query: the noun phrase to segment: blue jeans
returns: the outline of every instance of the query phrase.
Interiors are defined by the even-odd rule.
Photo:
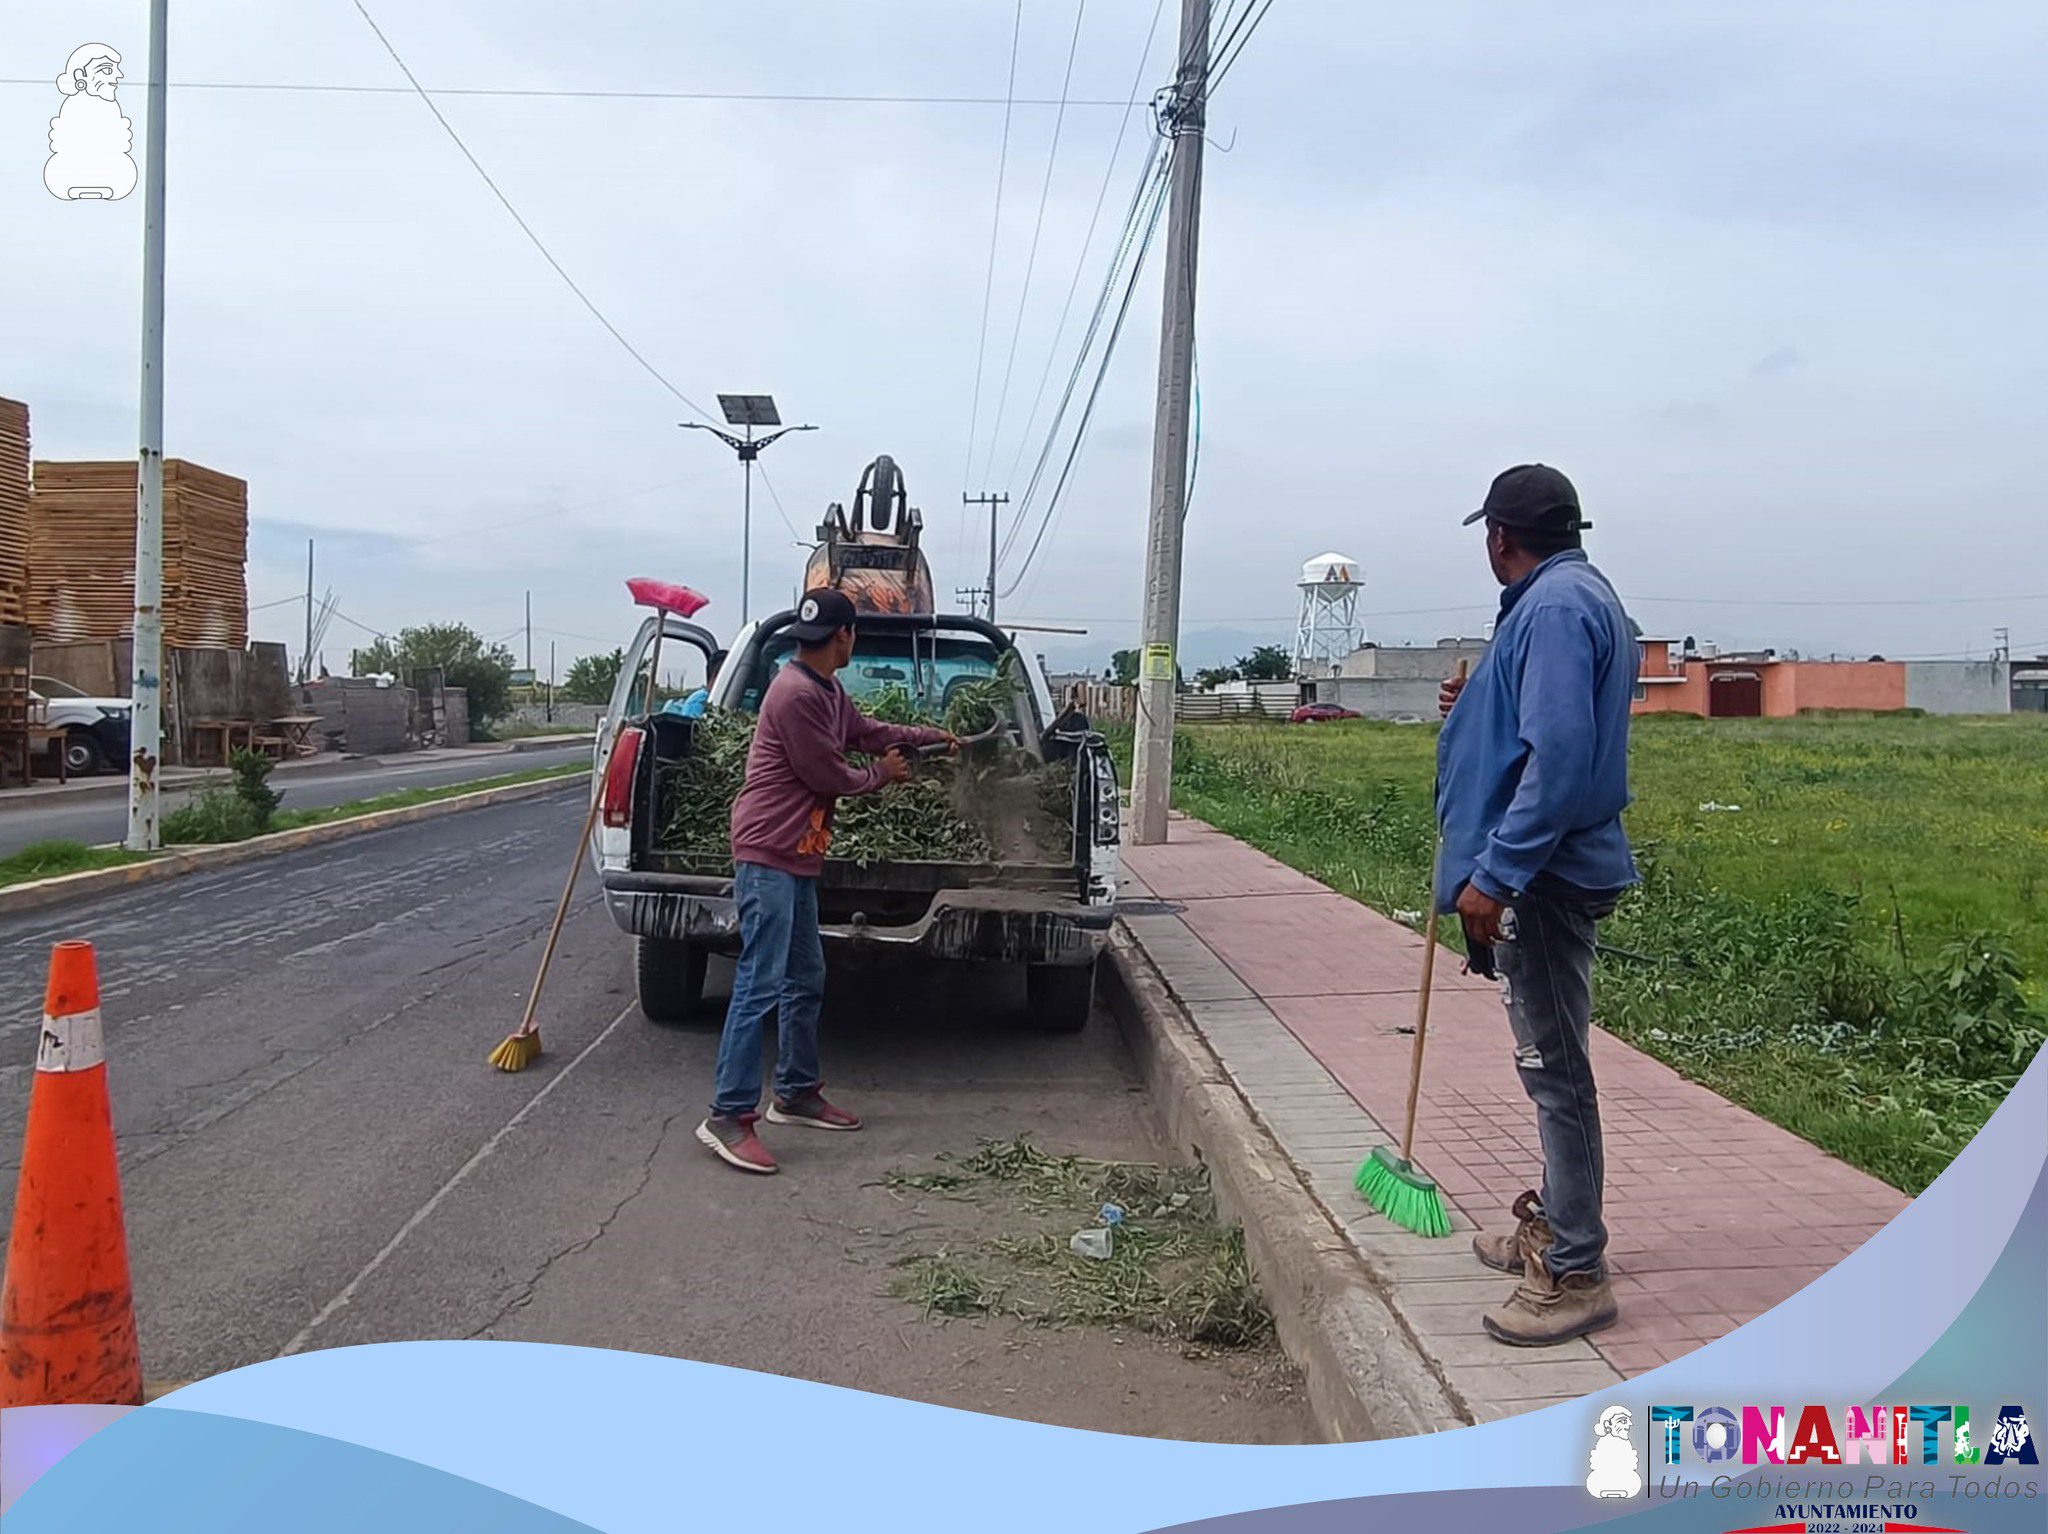
[[[818,1030],[825,978],[815,879],[798,877],[764,865],[742,862],[735,867],[734,892],[741,926],[742,948],[717,1059],[712,1113],[723,1116],[754,1112],[760,1100],[763,1033],[770,1011],[778,1012],[779,1043],[775,1081],[776,1095],[787,1100],[819,1086]]]
[[[1503,940],[1491,949],[1490,959],[1500,979],[1522,1084],[1535,1107],[1544,1166],[1541,1202],[1554,1237],[1547,1264],[1555,1277],[1584,1272],[1604,1276],[1607,1232],[1604,1222],[1604,1147],[1589,1049],[1597,921],[1613,910],[1613,898],[1547,889],[1518,894],[1502,921]]]

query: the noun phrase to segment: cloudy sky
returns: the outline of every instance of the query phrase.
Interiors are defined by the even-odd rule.
[[[1194,664],[1290,632],[1300,562],[1329,548],[1360,559],[1372,636],[1388,642],[1478,630],[1493,597],[1474,534],[1457,524],[1499,467],[1537,457],[1572,473],[1595,524],[1591,548],[1651,632],[1814,651],[1987,652],[2000,625],[2015,645],[2048,650],[2048,570],[2041,559],[2048,226],[2048,9],[2026,0],[1461,4],[1277,0],[1213,102],[1200,268],[1201,464],[1188,527],[1183,654]],[[1077,23],[1074,0],[1025,0],[986,341],[980,342],[1014,16],[1012,0],[781,4],[364,0],[459,133],[573,279],[663,376],[692,400],[765,389],[817,430],[771,449],[755,499],[755,607],[788,595],[800,558],[791,540],[882,451],[903,463],[942,588],[974,581],[984,534],[959,507],[961,489],[1023,489],[1151,138],[1150,114],[1114,106],[1167,80],[1178,5],[1132,0],[1082,5],[1065,115],[1056,108]],[[726,632],[739,618],[739,469],[564,287],[406,84],[352,1],[172,0],[167,448],[251,482],[254,630],[298,647],[305,539],[347,619],[376,630],[452,618],[513,642],[531,589],[538,664],[621,642],[631,617],[620,582],[646,572],[698,585]],[[0,393],[31,402],[38,457],[122,457],[134,451],[141,202],[59,203],[41,185],[57,73],[80,42],[122,49],[140,151],[147,8],[137,0],[6,1],[0,40]],[[1103,388],[1089,439],[1035,563],[1020,570],[1042,497],[1003,575],[1009,616],[1085,625],[1084,655],[1136,638],[1160,283],[1156,255]],[[337,668],[360,631],[337,619],[325,649]],[[946,103],[740,97],[970,97]]]

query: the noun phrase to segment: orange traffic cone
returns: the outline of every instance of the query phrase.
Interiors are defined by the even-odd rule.
[[[90,943],[64,942],[52,949],[43,1025],[30,1101],[4,1281],[0,1281],[0,1407],[69,1404],[142,1404],[143,1388],[104,1058],[96,965]]]

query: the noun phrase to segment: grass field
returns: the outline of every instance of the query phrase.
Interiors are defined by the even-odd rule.
[[[2048,950],[2048,720],[1843,716],[1759,721],[1639,720],[1633,737],[1629,825],[1646,878],[1603,930],[1598,1021],[1701,1081],[1912,1193],[1924,1187],[1989,1115],[2048,1033],[2042,998]],[[1385,912],[1426,904],[1435,728],[1358,723],[1314,726],[1222,725],[1183,729],[1176,748],[1176,804]]]

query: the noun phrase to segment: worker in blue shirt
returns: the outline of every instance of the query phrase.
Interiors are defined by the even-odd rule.
[[[705,683],[680,700],[672,700],[664,705],[662,712],[689,718],[702,718],[708,705],[709,687],[715,684],[726,653],[721,651],[709,658]]]
[[[1438,699],[1446,720],[1438,742],[1436,796],[1443,843],[1433,891],[1439,912],[1458,914],[1467,940],[1469,970],[1500,980],[1522,1084],[1534,1104],[1544,1162],[1543,1187],[1515,1200],[1516,1228],[1476,1236],[1474,1252],[1488,1266],[1522,1276],[1511,1298],[1482,1317],[1489,1334],[1524,1347],[1556,1344],[1612,1324],[1618,1312],[1604,1262],[1602,1137],[1589,1047],[1596,926],[1638,876],[1620,817],[1628,802],[1626,745],[1640,649],[1619,597],[1582,551],[1583,518],[1576,490],[1563,474],[1542,464],[1502,472],[1467,525],[1484,520],[1488,563],[1504,590],[1492,640],[1468,681],[1447,680]]]

